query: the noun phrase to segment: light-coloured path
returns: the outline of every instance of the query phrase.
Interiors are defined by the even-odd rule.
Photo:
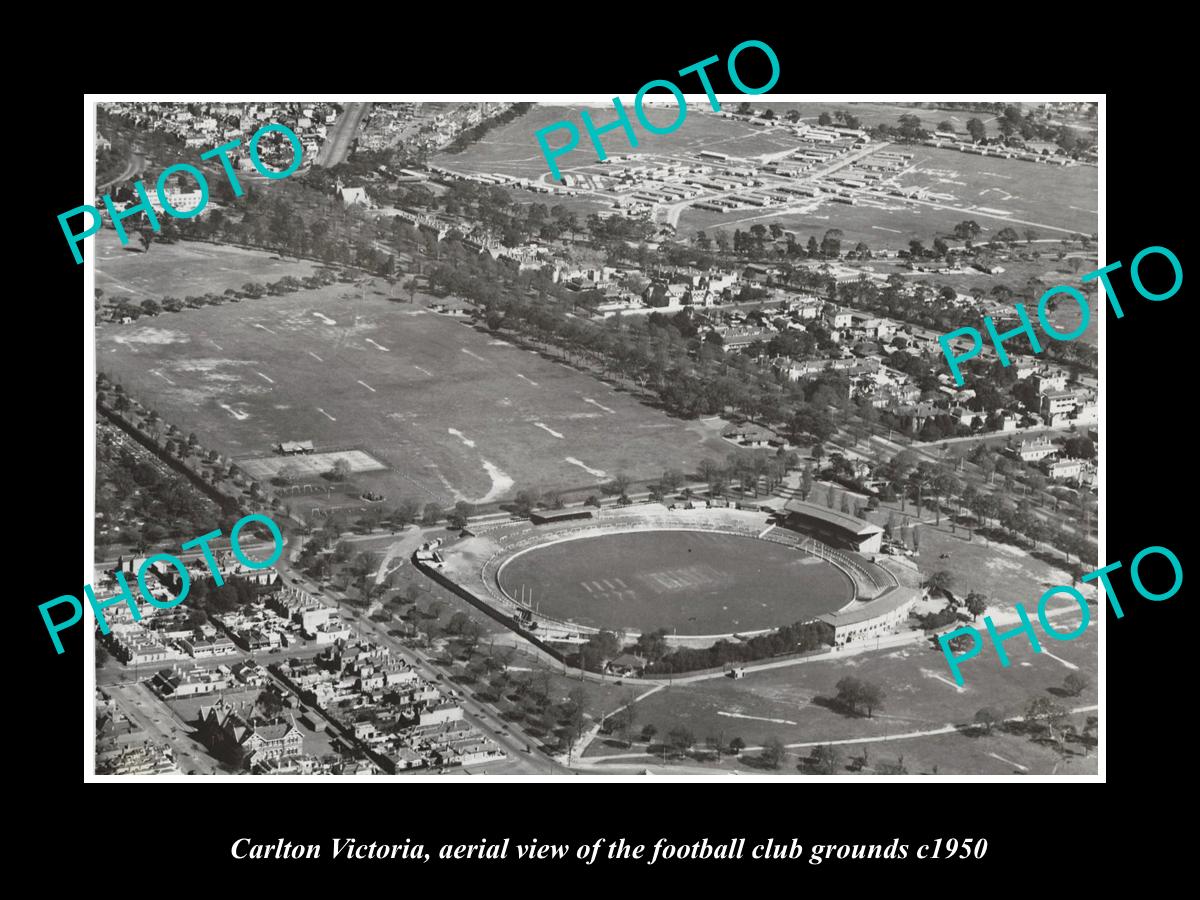
[[[906,740],[959,732],[974,727],[973,724],[948,724],[938,728],[915,731],[897,734],[844,739],[792,743],[784,745],[789,749],[802,749],[828,745],[844,745],[867,744]],[[650,759],[650,754],[627,753],[592,757],[578,760],[576,764],[584,767],[615,760]],[[1099,710],[1097,704],[1069,709],[1071,715]],[[763,747],[753,746],[745,748],[742,752],[747,753],[761,751]],[[1003,720],[1007,722],[1024,722],[1024,716],[1016,716]]]

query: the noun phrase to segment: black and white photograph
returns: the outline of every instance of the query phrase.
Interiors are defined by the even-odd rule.
[[[1099,622],[1109,606],[1096,575],[1101,517],[1099,325],[1104,316],[1103,96],[807,100],[793,94],[700,91],[694,76],[672,93],[532,100],[500,97],[209,100],[100,95],[89,104],[95,191],[62,225],[64,256],[80,258],[94,322],[92,443],[85,454],[92,591],[44,608],[47,644],[84,628],[92,671],[88,779],[591,778],[1102,778]],[[1170,261],[1160,255],[1141,265],[1148,290],[1170,286]]]

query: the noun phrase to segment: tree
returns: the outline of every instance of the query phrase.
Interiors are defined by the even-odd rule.
[[[987,607],[987,596],[981,593],[972,591],[966,596],[965,605],[967,610],[976,621],[979,616],[985,614]]]
[[[453,510],[447,517],[448,524],[456,528],[466,528],[469,518],[473,512],[473,505],[463,499],[456,502]]]
[[[329,471],[329,477],[334,481],[338,482],[345,481],[351,473],[351,467],[349,461],[343,458],[337,458]]]
[[[620,496],[624,496],[631,483],[631,479],[624,473],[617,473],[612,480],[610,486],[611,492]]]
[[[268,718],[273,718],[283,711],[283,702],[281,697],[273,690],[269,688],[264,688],[257,697],[255,702],[256,706],[262,710],[264,715]]]
[[[854,676],[845,676],[837,682],[836,687],[837,693],[836,702],[851,712],[856,712],[859,704],[863,685],[862,681]]]
[[[422,524],[426,526],[431,526],[436,524],[443,516],[443,512],[441,508],[437,503],[431,502],[425,504],[422,513]]]
[[[966,124],[966,128],[973,142],[978,143],[984,140],[986,136],[986,128],[982,122],[977,118],[970,118]]]
[[[285,484],[292,484],[299,480],[300,476],[300,470],[295,464],[287,463],[280,467],[276,474],[276,478],[281,482]]]
[[[786,747],[778,737],[773,736],[765,740],[761,751],[759,757],[763,764],[772,769],[779,769],[787,754]]]
[[[629,692],[625,695],[623,707],[611,716],[614,731],[619,734],[628,747],[632,742],[630,736],[636,721],[637,712],[636,707],[636,697],[633,692]]]
[[[833,123],[833,119],[828,112],[822,111],[818,117],[818,124],[821,126],[828,126]]]
[[[932,593],[936,591],[941,592],[947,591],[954,585],[954,576],[949,572],[945,570],[938,570],[930,575],[925,581],[923,586]]]
[[[734,737],[729,743],[728,747],[730,752],[735,755],[739,754],[743,750],[745,749],[746,745],[745,741],[740,737]]]
[[[865,681],[861,683],[859,693],[859,703],[866,708],[868,717],[873,717],[873,713],[874,709],[881,708],[886,694],[882,687],[872,682]]]
[[[1069,696],[1078,696],[1089,686],[1090,682],[1086,677],[1074,672],[1070,672],[1064,679],[1063,684],[1063,689]]]
[[[581,687],[576,687],[569,691],[566,710],[569,726],[574,740],[578,740],[582,733],[588,705],[588,699],[586,691]]]
[[[644,742],[648,744],[652,742],[658,731],[655,725],[648,723],[642,728],[640,735],[640,739]]]
[[[986,707],[981,709],[975,714],[974,719],[975,724],[979,726],[985,735],[990,735],[995,726],[1002,721],[1002,715],[992,707]]]
[[[842,759],[840,750],[836,746],[825,744],[815,748],[810,758],[812,766],[818,773],[828,775],[836,774],[841,764]]]
[[[1030,701],[1024,717],[1026,724],[1044,728],[1052,740],[1058,740],[1061,746],[1061,738],[1056,738],[1055,731],[1064,721],[1067,716],[1067,711],[1047,697],[1037,696]]]
[[[687,753],[695,744],[695,737],[693,732],[689,729],[683,726],[678,726],[667,733],[667,745],[673,751],[682,755]]]
[[[803,470],[801,477],[800,489],[801,499],[807,502],[812,490],[813,484],[813,477],[810,465]]]

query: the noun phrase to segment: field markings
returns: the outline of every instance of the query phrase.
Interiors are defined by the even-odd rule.
[[[580,582],[580,585],[590,594],[594,592],[592,590],[589,586],[587,582]]]
[[[461,351],[467,355],[479,361],[487,363],[489,361],[468,349],[462,346]]]
[[[332,421],[336,421],[335,417],[334,417],[321,408],[318,407],[317,410],[319,412],[326,416],[326,417]]]
[[[259,376],[269,383],[273,384],[275,383],[273,379],[261,372],[256,372]]]
[[[376,392],[376,390],[368,384],[361,380],[357,380],[357,383],[361,385],[366,388],[372,392]]]
[[[418,365],[414,364],[414,368],[426,375],[430,377],[434,377],[434,373],[433,373],[426,369]]]
[[[219,350],[224,350],[224,348],[214,340],[213,341],[210,337],[209,339],[210,343],[211,343]]]
[[[316,317],[320,319],[324,324],[331,325],[337,325],[336,321],[330,318],[322,313],[318,311],[313,311],[312,314]]]
[[[776,527],[773,523],[757,535],[757,539],[761,539]]]
[[[961,693],[965,690],[965,686],[960,686],[939,674],[926,669],[921,669],[922,674],[926,677],[935,679],[944,683],[955,689],[957,693]]]
[[[520,378],[524,380],[536,388],[538,385],[538,383],[533,381],[526,376],[520,373],[516,373],[518,378]]]
[[[1028,767],[1002,757],[993,752],[989,752],[988,755],[1002,762],[1013,766],[1022,771],[1029,771]]]
[[[476,446],[476,442],[468,438],[460,431],[454,428],[447,428],[448,433],[456,437],[465,445],[470,448],[474,448]]]
[[[1047,656],[1057,661],[1067,668],[1073,670],[1078,670],[1079,666],[1061,658],[1043,649],[1042,652]]]
[[[893,233],[904,233],[899,230],[876,225],[872,225],[873,229],[881,230]]]
[[[741,719],[746,719],[771,722],[771,723],[782,724],[797,725],[798,723],[794,721],[785,719],[764,717],[750,715],[723,711],[718,711],[716,715]]]
[[[386,352],[390,352],[389,348],[388,348],[369,338],[366,338],[365,341],[373,345],[380,350]]]
[[[264,325],[258,323],[254,323],[253,327],[258,328],[274,335],[278,334],[277,333]]]
[[[939,728],[889,735],[881,735],[844,739],[839,739],[792,743],[784,745],[789,749],[801,749],[827,745],[845,745],[878,743],[912,739],[961,732],[974,727],[973,723],[960,725],[948,724]],[[587,766],[606,761],[625,758],[634,758],[645,759],[646,753],[631,753],[606,755],[578,759],[579,764]],[[1094,705],[1068,710],[1072,714],[1095,711],[1098,707]],[[743,752],[753,752],[763,749],[757,745],[744,748]],[[1024,721],[1024,716],[1016,716],[1003,720],[1007,722]],[[653,691],[634,699],[637,703]],[[667,686],[660,682],[657,687],[659,691]],[[723,673],[714,673],[711,677],[724,677]],[[676,684],[680,683],[680,679],[675,679]]]
[[[539,428],[545,431],[556,438],[560,439],[564,439],[564,435],[541,422],[535,422],[534,425]]]
[[[582,398],[584,402],[591,404],[611,414],[615,414],[616,411],[606,406],[591,398],[586,397]]]
[[[603,478],[608,474],[603,470],[590,467],[576,458],[568,456],[563,459],[573,465],[578,466],[597,478]]]
[[[249,414],[244,412],[239,411],[224,403],[220,403],[217,405],[229,412],[236,420],[241,421],[249,417]]]
[[[151,370],[153,374],[161,378],[169,384],[173,385],[176,384],[167,377],[168,376],[163,375],[160,371],[156,370]]]
[[[323,362],[323,360],[316,354],[312,351],[310,349],[307,353],[319,362]]]

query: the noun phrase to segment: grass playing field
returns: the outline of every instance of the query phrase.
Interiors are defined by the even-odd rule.
[[[312,440],[319,451],[360,449],[389,468],[353,475],[358,490],[375,490],[393,503],[403,496],[446,503],[462,497],[474,501],[498,500],[523,487],[568,489],[594,485],[618,472],[649,478],[672,466],[691,471],[705,455],[720,458],[728,451],[715,426],[673,419],[592,378],[413,304],[388,301],[382,284],[361,291],[344,285],[142,319],[130,325],[101,324],[97,329],[97,366],[185,432],[195,431],[203,444],[239,460],[269,457],[277,441]],[[150,267],[170,266],[175,245],[139,258],[145,279],[164,279]],[[210,291],[204,272],[172,281],[170,291],[178,296]]]
[[[432,162],[456,171],[503,174],[536,179],[550,171],[535,135],[536,131],[561,120],[571,121],[583,136],[574,150],[558,158],[559,169],[565,172],[574,168],[596,164],[597,156],[582,124],[580,110],[586,108],[598,127],[616,119],[613,106],[538,106],[524,116],[489,133],[485,138],[458,154],[439,154]],[[632,96],[622,97],[634,127],[639,146],[633,147],[622,129],[603,134],[602,142],[609,159],[633,152],[666,155],[688,151],[708,150],[743,157],[778,152],[796,144],[790,136],[775,136],[762,129],[709,112],[702,113],[698,104],[689,102],[687,116],[682,125],[670,135],[653,135],[642,129],[632,112]],[[672,101],[665,107],[647,107],[648,120],[661,127],[669,126],[678,114]],[[567,138],[564,130],[547,135],[552,147],[556,147]]]
[[[896,197],[871,198],[853,206],[815,200],[807,212],[782,213],[749,209],[719,212],[689,208],[680,216],[679,233],[718,228],[747,230],[752,225],[778,223],[782,228],[798,231],[797,241],[804,244],[810,234],[819,240],[831,227],[844,230],[843,245],[865,241],[869,246],[906,248],[910,239],[921,239],[928,247],[936,234],[949,234],[963,219],[974,219],[982,228],[981,242],[1009,225],[1021,234],[1030,227],[1044,238],[1063,238],[1075,231],[1089,236],[1098,230],[1098,169],[1082,166],[1063,168],[1016,160],[977,156],[952,150],[920,147],[902,148],[914,153],[911,167],[898,180],[903,187],[922,187],[940,196],[935,205],[908,202]]]
[[[514,557],[500,572],[501,585],[513,597],[530,590],[542,613],[587,625],[640,632],[666,626],[681,635],[709,635],[760,630],[791,623],[844,606],[852,597],[850,579],[830,564],[786,546],[736,535],[681,531],[658,531],[588,537],[542,546]]]
[[[1097,704],[1097,633],[1095,621],[1081,637],[1071,642],[1042,641],[1045,652],[1035,655],[1025,640],[1010,640],[1006,645],[1012,665],[1002,668],[990,645],[976,658],[963,665],[964,687],[957,689],[941,652],[925,645],[752,672],[741,679],[716,678],[671,686],[638,702],[638,725],[653,724],[661,735],[678,726],[689,728],[701,741],[708,735],[722,735],[726,743],[736,735],[753,747],[773,736],[794,743],[879,737],[881,744],[872,746],[874,755],[892,759],[907,752],[914,771],[926,754],[939,765],[941,773],[1011,774],[1015,767],[1025,766],[1030,774],[1050,774],[1057,760],[1042,746],[998,732],[989,737],[949,733],[936,736],[937,752],[929,751],[933,737],[904,737],[971,721],[978,709],[991,706],[1003,716],[1021,715],[1031,698],[1042,695],[1067,708]],[[828,706],[838,680],[849,673],[880,685],[885,691],[884,707],[871,718],[849,716]],[[1092,682],[1079,696],[1064,696],[1060,688],[1066,674],[1082,674]],[[623,752],[598,740],[589,747],[588,757]],[[911,741],[924,752],[915,756],[907,749]],[[850,744],[843,748],[847,755],[862,752]],[[1095,755],[1084,768],[1095,772]]]
[[[140,240],[132,239],[128,248],[122,247],[113,229],[105,228],[92,239],[96,260],[96,286],[105,292],[105,300],[125,299],[138,303],[148,298],[160,302],[164,296],[173,296],[181,299],[188,295],[221,294],[228,288],[240,289],[246,282],[273,283],[288,275],[298,278],[308,277],[318,266],[307,260],[285,259],[273,254],[231,246],[188,241],[169,244],[154,243],[148,252],[137,252]]]

